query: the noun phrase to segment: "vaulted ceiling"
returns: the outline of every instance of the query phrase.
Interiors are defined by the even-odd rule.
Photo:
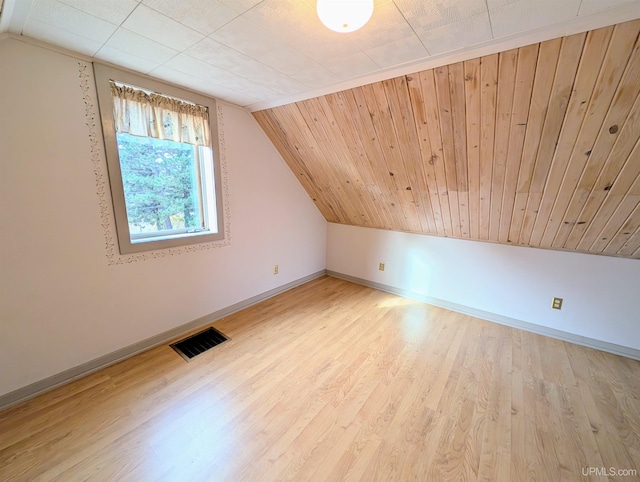
[[[640,258],[640,20],[636,20],[410,74],[254,113],[255,117],[329,222],[499,243]]]
[[[318,22],[314,0],[0,0],[0,34],[37,41],[130,69],[246,107],[255,116],[329,222],[511,244],[640,258],[640,151],[638,27],[640,0],[376,0],[373,18],[362,30],[346,35],[331,32]]]

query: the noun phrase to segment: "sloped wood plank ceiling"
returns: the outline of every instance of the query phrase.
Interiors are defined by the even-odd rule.
[[[613,26],[424,71],[365,86],[254,113],[257,120],[329,222],[457,238],[627,257],[640,259],[640,19]]]

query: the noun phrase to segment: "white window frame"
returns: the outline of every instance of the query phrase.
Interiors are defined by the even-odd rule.
[[[120,254],[129,254],[223,240],[224,238],[224,224],[222,202],[221,172],[219,158],[219,144],[217,122],[217,107],[214,99],[144,76],[98,63],[94,63],[94,74],[96,85],[112,201]],[[113,102],[110,85],[110,80],[160,94],[173,97],[207,107],[209,113],[211,161],[203,161],[203,187],[205,211],[202,215],[209,216],[208,230],[184,231],[167,234],[138,236],[130,233],[113,114]]]

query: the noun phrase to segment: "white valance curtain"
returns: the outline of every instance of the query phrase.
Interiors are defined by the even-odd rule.
[[[198,145],[210,145],[210,134],[208,108],[154,93],[150,93],[127,86],[111,82],[111,90],[114,106],[114,115],[115,129],[117,133],[127,133],[131,135],[161,139]]]

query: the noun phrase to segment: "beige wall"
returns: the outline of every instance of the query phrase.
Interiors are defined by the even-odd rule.
[[[325,257],[326,223],[250,114],[238,107],[222,104],[228,175],[231,243],[227,246],[115,265],[109,265],[94,172],[79,71],[82,61],[13,39],[0,40],[0,290],[0,396],[22,387],[229,306],[324,269]],[[272,275],[273,265],[279,264],[279,276]],[[92,83],[89,102],[95,102]]]
[[[328,224],[327,269],[333,271],[389,286],[419,298],[430,298],[438,304],[496,320],[520,326],[519,321],[536,325],[535,331],[551,334],[547,328],[574,335],[566,338],[580,342],[582,337],[640,350],[640,261],[636,260],[496,244]],[[553,296],[565,299],[562,310],[554,310],[550,307]],[[378,262],[385,262],[385,271],[378,271]]]

